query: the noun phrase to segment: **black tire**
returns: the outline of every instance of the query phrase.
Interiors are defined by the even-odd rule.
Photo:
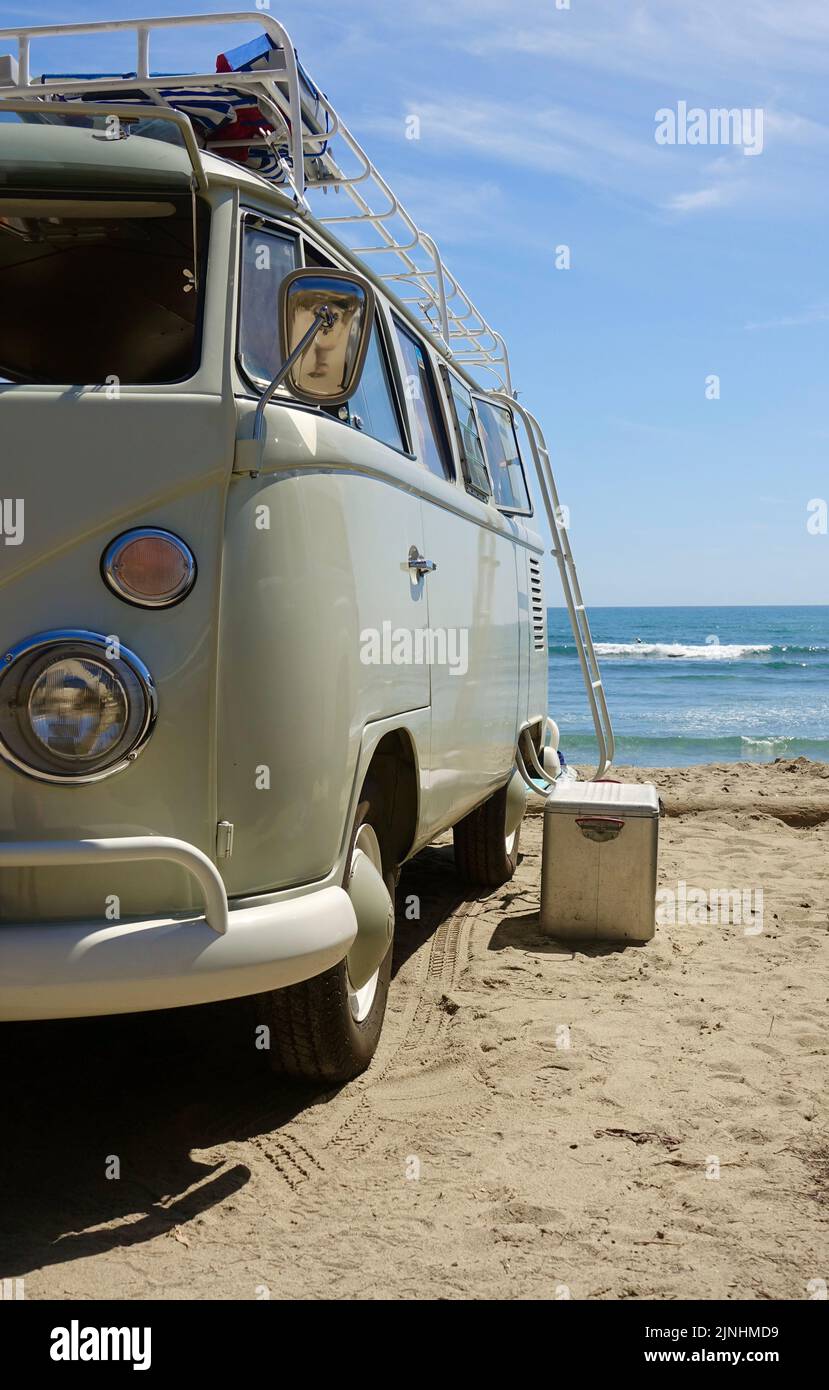
[[[343,1082],[353,1079],[368,1067],[375,1053],[382,1028],[391,973],[393,948],[391,946],[381,966],[372,1008],[364,1021],[358,1022],[353,1018],[349,1002],[346,960],[317,977],[261,996],[258,1003],[264,1007],[264,1020],[270,1028],[272,1070],[294,1078],[319,1083]]]
[[[504,786],[455,826],[453,832],[455,862],[459,876],[469,885],[498,888],[511,880],[517,867],[520,832],[520,823],[508,848],[505,830],[508,786]]]
[[[391,975],[393,951],[393,940],[379,968],[375,994],[366,1017],[358,1022],[351,1009],[346,958],[322,974],[300,983],[261,995],[257,1000],[259,1015],[270,1028],[270,1060],[272,1071],[298,1079],[318,1083],[345,1082],[361,1074],[369,1065],[375,1053],[382,1030]],[[352,846],[363,823],[372,824],[371,787],[364,789],[352,836]],[[386,874],[386,882],[394,899],[394,875]]]

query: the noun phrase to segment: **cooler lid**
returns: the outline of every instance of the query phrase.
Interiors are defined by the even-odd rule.
[[[609,781],[575,782],[558,782],[546,800],[545,814],[560,813],[571,815],[618,814],[626,818],[650,818],[660,816],[659,800],[656,788],[653,784],[634,784]]]

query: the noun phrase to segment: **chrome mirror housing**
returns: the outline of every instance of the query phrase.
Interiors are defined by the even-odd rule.
[[[303,268],[288,274],[281,287],[279,316],[280,342],[283,361],[290,364],[284,381],[294,397],[307,404],[333,406],[344,404],[358,389],[374,320],[375,300],[372,286],[359,275],[337,270]],[[305,341],[316,325],[317,329],[304,347]]]

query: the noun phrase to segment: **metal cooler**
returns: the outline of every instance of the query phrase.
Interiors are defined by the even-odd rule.
[[[597,941],[644,942],[654,937],[660,804],[655,786],[602,781],[563,783],[550,794],[544,812],[540,918],[542,931],[553,937]]]

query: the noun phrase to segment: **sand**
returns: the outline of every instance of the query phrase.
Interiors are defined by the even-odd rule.
[[[488,896],[467,897],[456,883],[449,845],[433,847],[407,867],[398,893],[421,897],[421,921],[399,924],[395,981],[381,1049],[370,1071],[354,1084],[322,1094],[274,1082],[260,1065],[246,1006],[2,1029],[5,1084],[0,1275],[24,1277],[26,1298],[216,1299],[353,1298],[804,1299],[829,1278],[829,1124],[825,1108],[829,849],[829,766],[800,760],[763,767],[741,765],[616,774],[657,783],[667,813],[661,825],[660,882],[665,887],[763,889],[763,922],[663,925],[645,947],[572,949],[541,936],[538,924],[541,816],[533,813],[522,828],[523,859],[513,884]]]

